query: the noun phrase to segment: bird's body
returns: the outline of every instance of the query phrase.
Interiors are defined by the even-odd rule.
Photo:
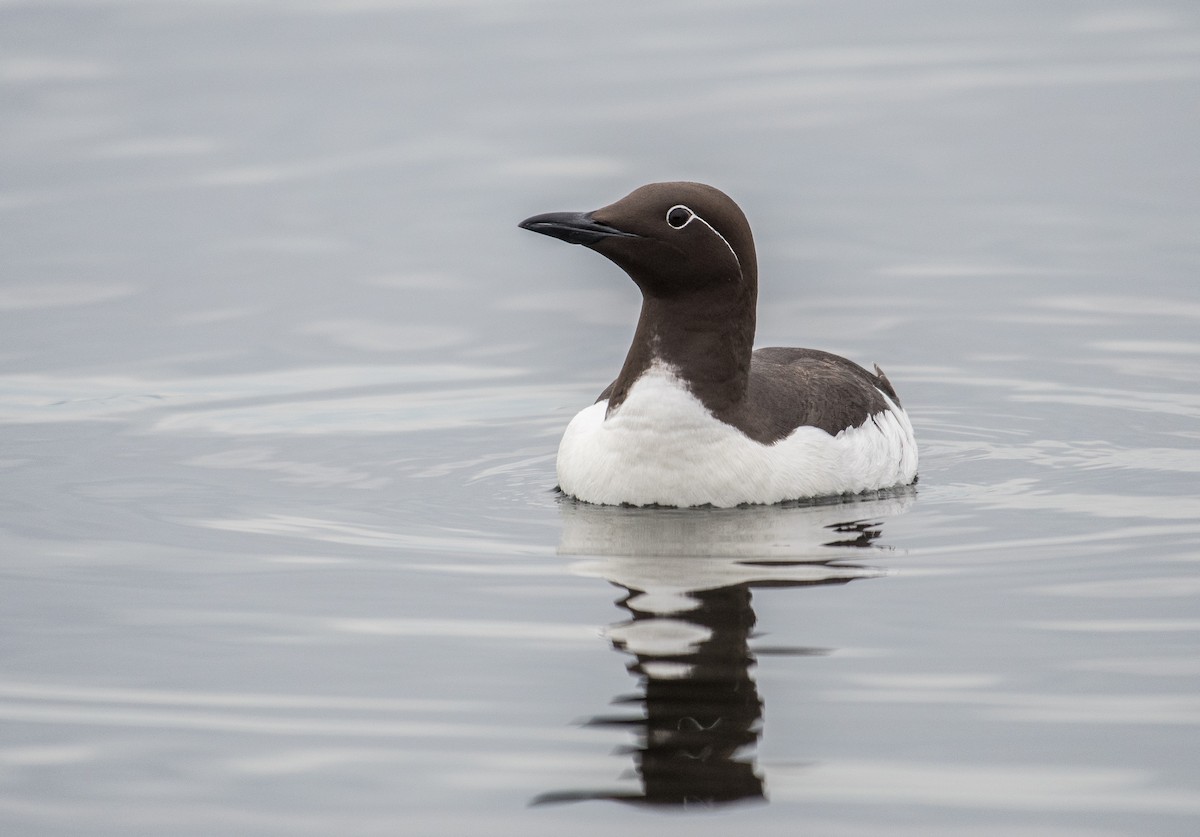
[[[711,504],[720,507],[852,493],[910,482],[916,466],[911,424],[902,410],[885,396],[881,409],[865,424],[832,434],[813,425],[799,425],[779,440],[767,445],[713,416],[667,363],[656,363],[636,380],[620,409],[608,414],[608,400],[601,400],[577,414],[562,437],[557,458],[558,483],[566,494],[595,503],[613,504],[691,506]]]
[[[810,349],[776,348],[752,350],[757,290],[756,261],[749,226],[734,202],[714,188],[687,182],[644,186],[621,201],[592,213],[556,213],[528,218],[523,227],[595,249],[626,270],[643,291],[643,307],[634,339],[620,374],[593,405],[580,412],[569,425],[560,444],[556,467],[560,488],[566,494],[592,503],[678,506],[758,504],[874,490],[911,483],[916,477],[917,451],[911,425],[888,379],[877,368],[874,374],[839,356]]]

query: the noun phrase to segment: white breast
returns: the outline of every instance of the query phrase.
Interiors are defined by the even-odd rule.
[[[816,427],[801,427],[775,444],[763,445],[711,415],[667,365],[657,362],[634,383],[622,405],[606,418],[607,401],[601,401],[579,412],[569,425],[560,444],[557,460],[558,483],[564,492],[588,503],[687,506],[710,504],[721,507],[860,492],[911,483],[917,472],[917,450],[909,417],[884,394],[888,407],[860,426],[832,435]]]

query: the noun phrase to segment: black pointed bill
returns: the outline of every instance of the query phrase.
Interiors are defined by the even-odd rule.
[[[521,222],[519,226],[524,229],[543,234],[574,244],[591,245],[607,238],[620,237],[638,237],[637,235],[597,222],[591,218],[591,213],[569,212],[557,212],[533,216]]]

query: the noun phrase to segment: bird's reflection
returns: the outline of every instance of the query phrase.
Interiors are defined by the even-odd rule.
[[[608,628],[607,635],[614,648],[631,657],[626,669],[639,680],[639,692],[613,700],[619,710],[589,719],[588,725],[617,725],[633,731],[636,743],[629,749],[639,788],[556,791],[538,796],[535,804],[600,799],[664,806],[713,805],[765,799],[764,780],[753,756],[762,728],[763,704],[751,672],[756,663],[752,589],[838,584],[883,573],[854,561],[881,536],[881,519],[901,512],[912,502],[912,490],[858,504],[718,510],[624,509],[563,502],[563,553],[589,556],[573,567],[580,574],[603,577],[624,591],[617,602],[625,617]],[[820,654],[821,648],[763,648],[757,653]]]

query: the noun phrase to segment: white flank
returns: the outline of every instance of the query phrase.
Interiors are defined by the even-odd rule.
[[[632,387],[623,404],[606,420],[607,401],[598,402],[577,414],[565,432],[556,458],[559,484],[564,493],[591,503],[676,506],[760,504],[881,489],[911,483],[917,473],[917,449],[910,421],[902,409],[884,394],[888,407],[860,426],[832,435],[816,427],[801,427],[773,445],[763,445],[713,417],[666,364],[657,361]]]

